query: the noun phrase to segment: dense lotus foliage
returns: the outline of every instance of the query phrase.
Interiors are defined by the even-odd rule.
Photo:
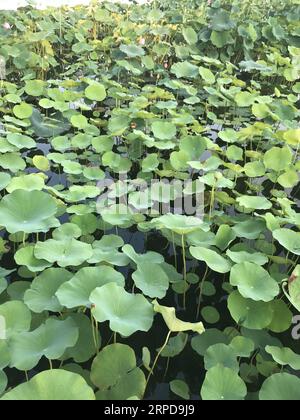
[[[123,5],[93,2],[87,8],[35,10],[30,7],[13,12],[0,12],[0,255],[0,400],[95,400],[128,399],[279,400],[300,399],[300,351],[299,344],[300,274],[298,262],[300,253],[299,181],[300,7],[299,0],[220,0],[160,1],[144,5]],[[202,186],[201,218],[188,212],[173,212],[181,195],[173,181],[189,181],[184,193],[193,201],[198,180]]]

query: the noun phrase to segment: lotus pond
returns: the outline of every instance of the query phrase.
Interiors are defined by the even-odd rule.
[[[92,2],[89,7],[58,8],[42,11],[29,7],[12,12],[0,11],[0,226],[0,400],[104,400],[171,399],[196,400],[300,400],[300,348],[299,343],[300,277],[299,188],[300,0],[190,1],[163,0],[144,5],[126,5]],[[189,209],[181,205],[189,201]]]

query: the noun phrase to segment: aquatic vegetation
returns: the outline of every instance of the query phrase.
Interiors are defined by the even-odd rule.
[[[299,182],[300,6],[298,0],[274,1],[185,0],[157,1],[144,5],[91,2],[89,7],[37,10],[30,7],[13,12],[0,12],[0,314],[0,400],[114,400],[122,399],[299,400],[299,369],[300,251]]]

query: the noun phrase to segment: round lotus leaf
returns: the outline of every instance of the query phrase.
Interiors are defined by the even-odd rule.
[[[212,71],[211,70],[201,66],[199,68],[199,72],[202,78],[206,83],[210,85],[215,83],[216,80],[214,75]]]
[[[215,307],[210,306],[206,306],[201,310],[201,314],[204,320],[209,324],[214,324],[218,323],[220,319],[220,315],[218,311]]]
[[[85,215],[76,215],[71,218],[71,222],[79,227],[83,235],[93,234],[96,231],[98,227],[98,221],[96,216],[92,214],[89,214]]]
[[[92,313],[95,319],[99,322],[109,321],[111,330],[127,337],[138,331],[149,331],[153,322],[153,308],[152,306],[143,295],[131,294],[126,292],[123,287],[121,287],[115,283],[109,283],[94,290],[90,296],[90,300],[93,304]]]
[[[5,338],[9,339],[10,338],[21,333],[30,329],[31,323],[31,312],[23,302],[17,301],[8,301],[0,306],[0,315],[1,319],[4,319],[4,326],[5,330],[4,332]]]
[[[9,174],[4,172],[0,172],[0,191],[1,191],[6,188],[9,184],[11,180],[11,176]]]
[[[1,370],[5,368],[9,365],[10,361],[10,354],[8,344],[8,340],[2,339],[0,339],[0,368]]]
[[[255,100],[255,95],[252,94],[248,92],[240,92],[235,96],[235,100],[238,106],[241,107],[247,107],[252,106]]]
[[[218,230],[215,239],[215,245],[222,251],[224,251],[236,238],[236,234],[232,228],[230,226],[226,225],[221,225]]]
[[[105,178],[105,174],[100,168],[96,167],[87,167],[83,169],[83,174],[85,177],[86,178],[90,180],[94,180],[98,181],[103,179]]]
[[[171,68],[171,73],[175,74],[178,79],[181,78],[192,78],[192,79],[196,78],[199,74],[199,68],[193,64],[187,61],[183,61],[185,62],[181,62],[174,64]]]
[[[232,317],[236,323],[240,324],[249,329],[258,330],[263,329],[268,327],[272,321],[273,315],[272,306],[268,303],[260,301],[254,301],[251,299],[247,299],[240,295],[237,291],[230,294],[228,301],[228,308]]]
[[[96,351],[95,347],[94,334],[91,327],[91,322],[90,318],[86,315],[79,313],[72,313],[68,315],[74,322],[79,331],[79,337],[77,342],[75,346],[68,348],[62,357],[63,360],[73,359],[77,363],[83,363],[88,361],[95,355]],[[98,341],[100,347],[101,345],[101,341],[99,333],[98,335]]]
[[[76,128],[80,129],[84,130],[83,129],[87,128],[88,124],[88,121],[86,117],[82,115],[78,114],[79,115],[73,115],[71,118],[71,124]]]
[[[26,162],[22,159],[18,153],[6,153],[1,155],[0,156],[0,166],[4,169],[10,170],[10,171],[16,173],[14,172],[23,171],[26,167]]]
[[[170,230],[180,235],[190,234],[190,233],[201,229],[203,223],[202,220],[195,217],[179,215],[168,214],[160,217],[154,220],[155,225],[156,225],[160,228],[165,228]]]
[[[93,83],[85,89],[85,96],[90,100],[99,102],[103,101],[106,97],[107,96],[105,88],[102,84],[98,83]]]
[[[130,261],[128,257],[125,253],[117,251],[125,242],[119,236],[115,235],[104,235],[100,241],[96,241],[92,244],[93,248],[93,254],[92,258],[87,261],[90,263],[103,263],[103,262],[111,264],[115,266],[124,266],[128,265]]]
[[[261,253],[254,252],[252,253],[244,251],[235,251],[227,250],[226,254],[233,262],[237,264],[245,262],[252,263],[262,266],[268,263],[268,257],[265,255]]]
[[[79,332],[73,320],[69,318],[64,321],[60,321],[52,318],[48,318],[45,323],[35,330],[31,332],[24,332],[13,336],[10,341],[11,362],[10,366],[20,370],[28,371],[34,368],[39,363],[40,359],[44,356],[50,360],[54,360],[59,358],[63,355],[67,348],[75,346],[78,340]]]
[[[28,175],[24,175],[17,177],[12,178],[9,184],[6,189],[9,193],[11,193],[16,190],[21,189],[19,190],[33,191],[35,190],[40,191],[44,188],[45,184],[44,180],[41,176],[34,174],[30,174]]]
[[[142,291],[144,295],[153,298],[157,298],[162,299],[166,294],[169,287],[169,279],[167,275],[163,269],[159,264],[154,264],[150,262],[144,262],[143,264],[138,266],[137,270],[132,275],[135,285]]]
[[[265,350],[266,350],[266,352],[272,356],[276,363],[280,364],[280,365],[284,366],[288,365],[289,366],[294,370],[300,370],[300,355],[297,354],[289,348],[282,348],[271,346],[267,346]]]
[[[142,171],[145,172],[151,172],[155,170],[159,166],[159,162],[157,154],[153,153],[148,155],[147,156],[142,162]]]
[[[244,400],[247,394],[247,389],[245,384],[235,371],[229,368],[225,367],[221,365],[217,365],[208,371],[205,378],[201,391],[201,396],[203,400],[226,400],[233,401]]]
[[[258,196],[242,196],[237,198],[238,203],[241,207],[245,207],[246,209],[267,210],[272,208],[272,204],[267,198]]]
[[[100,266],[96,267],[87,267],[80,270],[68,281],[61,285],[56,294],[60,304],[68,308],[85,307],[91,307],[90,297],[91,293],[97,288],[109,283],[113,282],[121,286],[125,286],[125,281],[123,275],[112,268],[107,266]]]
[[[22,102],[21,104],[17,105],[13,108],[13,112],[16,117],[20,119],[27,119],[31,117],[33,112],[33,110],[32,106],[26,103]]]
[[[300,233],[298,232],[294,232],[293,230],[282,228],[284,229],[279,229],[274,231],[273,234],[274,239],[278,241],[281,245],[289,251],[297,255],[300,255]]]
[[[42,271],[47,268],[51,267],[52,264],[44,260],[37,259],[34,255],[34,251],[35,247],[34,245],[29,245],[21,248],[15,253],[14,258],[17,264],[23,266],[27,267],[33,273]]]
[[[282,148],[277,147],[273,147],[265,153],[264,158],[264,164],[267,169],[271,169],[277,172],[280,172],[285,170],[291,165],[293,157],[293,155],[291,151],[288,147]]]
[[[76,239],[82,236],[82,232],[80,228],[80,227],[73,223],[65,223],[58,228],[53,231],[52,235],[54,239],[59,240],[70,239],[74,238]]]
[[[25,82],[25,92],[29,95],[36,97],[42,96],[45,88],[46,84],[43,80],[29,80]]]
[[[155,265],[160,264],[164,262],[164,259],[162,255],[158,253],[151,251],[148,252],[144,254],[137,254],[132,246],[128,244],[127,244],[123,246],[122,250],[136,265],[141,267],[146,263]]]
[[[17,133],[9,133],[7,136],[7,141],[19,149],[31,149],[36,147],[36,143],[31,137],[27,136]]]
[[[113,345],[106,346],[93,361],[91,372],[91,378],[93,382],[100,390],[96,397],[102,400],[124,400],[134,396],[136,396],[141,399],[144,393],[146,385],[145,377],[141,369],[136,366],[136,357],[133,349],[126,345],[122,344],[111,344]]]
[[[161,354],[161,357],[171,358],[175,357],[181,353],[183,351],[187,344],[188,340],[188,334],[187,334],[183,332],[179,332],[176,336],[170,338],[168,342],[168,343],[164,349]]]
[[[177,130],[175,125],[173,123],[162,121],[157,121],[152,124],[152,131],[155,137],[160,140],[170,140],[175,139]]]
[[[170,388],[173,393],[183,399],[188,400],[190,399],[190,392],[189,387],[186,382],[185,382],[181,380],[174,380],[170,382]]]
[[[216,366],[221,365],[227,368],[231,369],[237,373],[239,372],[239,364],[237,359],[237,355],[230,346],[220,343],[210,346],[206,352],[204,357],[205,369],[208,370]]]
[[[71,273],[64,269],[56,268],[49,268],[41,274],[34,279],[29,290],[26,291],[24,297],[24,302],[33,312],[37,313],[41,313],[46,310],[53,312],[62,312],[63,306],[59,302],[55,295],[60,286],[72,278],[72,273]]]
[[[258,161],[254,161],[256,162],[248,162],[244,167],[245,173],[248,177],[253,178],[264,176],[266,171],[265,167],[263,163]]]
[[[277,282],[271,277],[267,271],[258,265],[254,263],[245,262],[243,263],[239,263],[232,267],[230,277],[230,282],[232,286],[236,286],[243,297],[251,299],[255,301],[259,301],[270,302],[278,295],[280,290]]]
[[[210,269],[214,271],[220,273],[224,273],[222,274],[229,272],[231,268],[231,263],[226,259],[220,255],[215,251],[206,248],[200,247],[190,247],[190,252],[193,257],[200,261],[204,261],[208,266]]]
[[[198,39],[198,36],[194,29],[190,26],[186,27],[184,27],[182,31],[183,36],[185,40],[189,45],[193,45],[197,43]]]
[[[259,399],[263,401],[295,401],[300,399],[300,380],[298,377],[291,375],[287,373],[280,373],[270,376],[264,383],[260,391],[259,395]]]
[[[80,375],[62,370],[51,370],[40,373],[28,382],[20,385],[10,391],[3,396],[0,400],[14,400],[35,401],[39,400],[58,401],[63,400],[68,401],[75,400],[73,401],[82,400],[95,400],[95,396],[92,389],[91,389]]]
[[[283,300],[278,299],[271,302],[271,309],[272,307],[273,315],[272,322],[268,325],[268,329],[276,333],[281,333],[286,331],[291,327],[293,318],[293,314],[287,305]]]
[[[240,357],[250,357],[253,352],[254,352],[255,348],[255,346],[254,342],[250,339],[242,336],[236,336],[238,337],[234,337],[230,344],[230,346],[233,350],[236,355]]]
[[[120,50],[127,55],[127,56],[131,58],[138,57],[145,55],[145,51],[142,47],[131,44],[132,45],[126,45],[122,44],[120,47]]]
[[[64,268],[70,266],[78,266],[86,261],[91,257],[93,253],[91,245],[84,243],[75,239],[71,239],[57,240],[51,239],[44,242],[38,242],[35,247],[34,256],[38,259],[43,259],[53,264],[56,262],[59,266]]]
[[[161,314],[170,332],[180,332],[193,331],[199,334],[203,334],[205,330],[202,322],[195,323],[187,322],[181,320],[176,317],[176,311],[174,307],[167,307],[161,305],[155,300],[153,304],[154,311]]]
[[[54,216],[57,211],[57,206],[55,201],[49,194],[39,191],[34,191],[16,190],[3,198],[0,203],[0,216],[1,224],[11,233],[23,232],[27,233],[40,232],[47,232],[50,228],[59,226],[59,221]]]
[[[44,156],[40,155],[37,155],[33,157],[33,163],[36,168],[41,171],[46,172],[50,170],[50,163],[48,159]]]

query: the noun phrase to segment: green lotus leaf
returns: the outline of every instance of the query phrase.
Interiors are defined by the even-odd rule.
[[[143,262],[132,275],[135,284],[143,293],[143,294],[152,298],[157,298],[162,299],[166,294],[169,287],[169,279],[167,275],[163,269],[159,264],[154,264],[151,262]]]
[[[282,229],[278,229],[273,232],[273,235],[274,239],[278,241],[284,248],[293,253],[297,255],[300,255],[300,234],[299,232],[295,232],[289,229],[284,228]]]
[[[234,353],[240,357],[250,357],[252,353],[253,353],[255,349],[255,345],[253,341],[250,339],[246,337],[240,336],[236,336],[238,337],[234,337],[229,346],[233,349]]]
[[[34,174],[30,174],[28,175],[24,175],[17,177],[12,178],[12,179],[6,188],[6,190],[10,193],[11,193],[16,190],[21,190],[32,191],[36,190],[40,191],[44,188],[45,184],[44,180],[41,176]]]
[[[129,258],[123,253],[118,250],[124,243],[121,237],[114,235],[104,235],[100,241],[96,241],[92,244],[93,250],[93,256],[87,261],[90,263],[106,263],[111,264],[117,266],[125,266],[129,264]]]
[[[203,334],[205,330],[202,322],[194,323],[187,322],[179,320],[176,316],[176,311],[174,307],[168,307],[160,305],[156,300],[152,302],[154,306],[154,311],[161,314],[170,332],[180,332],[193,331],[199,334]]]
[[[226,368],[230,368],[237,373],[239,372],[239,364],[237,358],[237,353],[236,355],[232,348],[233,347],[221,343],[210,346],[206,352],[204,357],[205,369],[208,370],[216,366],[220,365]]]
[[[198,335],[192,338],[191,344],[194,351],[196,351],[200,356],[204,356],[206,352],[210,347],[215,345],[216,344],[224,344],[228,345],[230,344],[230,340],[228,336],[224,333],[219,330],[212,328],[214,329],[207,329],[202,335]]]
[[[220,31],[220,32],[232,29],[235,25],[234,21],[230,19],[230,13],[224,9],[220,8],[221,9],[217,9],[213,16],[211,23],[212,29],[215,31]]]
[[[99,266],[97,267],[87,267],[80,270],[68,281],[62,284],[57,290],[56,295],[61,305],[68,308],[85,307],[91,307],[90,295],[95,289],[105,285],[106,284],[113,282],[120,286],[125,286],[125,281],[123,275],[112,268],[107,266]]]
[[[0,305],[0,316],[4,318],[5,324],[5,336],[8,340],[12,337],[30,329],[31,323],[31,313],[27,306],[22,302],[12,300],[7,302]]]
[[[138,331],[149,331],[153,322],[153,310],[152,306],[143,295],[139,294],[139,295],[127,293],[123,288],[114,283],[109,283],[94,290],[90,296],[90,300],[93,304],[92,313],[95,319],[99,322],[109,321],[111,330],[120,334],[125,337],[127,337]]]
[[[184,235],[189,234],[200,229],[201,229],[203,223],[201,219],[191,216],[187,216],[170,214],[166,214],[154,220],[154,224],[158,226],[159,229],[163,228],[171,230],[171,231],[180,235]]]
[[[146,263],[156,265],[162,264],[164,261],[164,259],[162,255],[158,253],[151,251],[148,252],[144,254],[137,254],[134,249],[131,245],[125,244],[127,245],[123,246],[122,251],[138,266],[142,266]]]
[[[0,400],[13,400],[36,401],[40,400],[57,401],[63,400],[68,401],[75,400],[95,400],[95,396],[92,390],[81,376],[64,370],[51,370],[49,371],[45,371],[38,374],[32,379],[28,383],[22,384],[13,389],[4,395]]]
[[[64,119],[60,113],[56,114],[50,118],[45,118],[37,109],[33,109],[33,113],[30,120],[35,134],[39,137],[46,138],[58,136],[66,132],[70,129],[70,125],[68,121]]]
[[[26,168],[26,164],[24,160],[22,159],[18,153],[6,153],[0,155],[0,166],[4,169],[12,171],[10,172],[15,172],[22,171]]]
[[[31,149],[36,147],[36,143],[31,137],[27,136],[17,133],[9,133],[7,136],[7,141],[18,149]]]
[[[248,92],[240,92],[235,96],[235,100],[238,106],[241,107],[247,107],[252,106],[255,100],[255,95],[252,94]]]
[[[231,269],[231,263],[226,259],[220,255],[215,251],[206,248],[200,247],[190,247],[190,252],[193,257],[200,261],[204,261],[208,266],[210,269],[216,272],[221,273],[228,273]]]
[[[142,47],[131,44],[132,45],[126,45],[122,44],[120,47],[120,50],[127,55],[127,56],[131,58],[138,57],[145,55],[145,51]]]
[[[55,295],[60,286],[72,278],[72,273],[71,273],[64,269],[56,268],[49,268],[41,274],[35,278],[31,284],[31,287],[25,293],[24,298],[24,302],[33,312],[37,313],[41,313],[46,310],[53,312],[62,312],[63,306],[59,302]]]
[[[201,311],[201,315],[207,324],[215,324],[219,322],[220,320],[220,316],[219,312],[215,307],[211,306],[205,306]]]
[[[82,236],[82,231],[78,225],[74,223],[65,223],[58,228],[53,231],[52,235],[54,240],[62,240],[75,238],[76,239]]]
[[[100,213],[104,221],[110,225],[117,226],[119,226],[123,228],[127,228],[131,227],[134,223],[133,216],[132,212],[130,208],[123,204],[118,204],[107,208],[103,209]]]
[[[264,164],[267,169],[269,169],[273,170],[277,172],[280,172],[285,170],[291,165],[293,156],[291,150],[287,147],[281,148],[277,147],[273,147],[265,153],[264,158]]]
[[[159,166],[159,162],[157,154],[153,153],[155,154],[149,154],[142,162],[142,168],[143,172],[151,172],[155,170]]]
[[[223,400],[236,401],[245,399],[247,393],[247,389],[245,384],[235,371],[222,365],[217,365],[209,370],[206,375],[201,391],[201,396],[203,400],[216,400],[214,401]]]
[[[246,175],[251,178],[255,178],[257,177],[264,176],[266,171],[264,164],[262,162],[256,161],[258,162],[250,162],[248,163],[244,166],[245,172]]]
[[[190,398],[190,393],[189,386],[184,381],[180,380],[174,380],[170,382],[170,388],[173,393],[186,400],[189,400]]]
[[[265,350],[266,350],[266,352],[272,356],[276,363],[280,364],[280,365],[284,366],[288,365],[289,366],[294,370],[299,370],[300,368],[300,355],[297,354],[289,348],[282,348],[271,346],[267,346]]]
[[[67,348],[75,346],[78,340],[79,332],[73,320],[69,318],[64,321],[60,321],[56,319],[48,318],[45,323],[35,330],[31,332],[24,332],[13,336],[10,341],[11,362],[10,366],[20,370],[28,371],[34,368],[39,363],[40,359],[44,356],[50,360],[54,360],[59,358],[63,355]]]
[[[19,249],[15,254],[14,257],[15,260],[18,265],[25,266],[32,272],[38,272],[42,271],[47,268],[51,267],[52,263],[47,262],[46,260],[42,260],[38,259],[34,256],[34,253],[35,245],[29,245]]]
[[[33,157],[33,163],[36,168],[41,171],[46,172],[50,170],[50,163],[48,159],[45,156],[37,155]]]
[[[219,228],[215,238],[215,245],[222,251],[224,251],[236,238],[236,234],[232,228],[230,226],[226,225],[221,225]]]
[[[46,84],[43,80],[29,80],[25,82],[25,91],[28,95],[36,97],[42,96],[45,88]]]
[[[259,399],[265,401],[294,401],[300,399],[300,380],[298,377],[291,375],[287,373],[280,373],[270,376],[264,383],[260,391],[259,395]]]
[[[193,79],[197,77],[199,73],[199,68],[191,63],[187,61],[183,61],[185,62],[180,62],[173,65],[171,69],[171,72],[176,75],[177,78],[191,78]]]
[[[260,266],[254,263],[247,262],[243,262],[235,265],[232,267],[230,277],[230,282],[232,286],[236,286],[243,297],[251,299],[255,301],[259,301],[270,302],[278,295],[280,290],[277,282],[271,277],[267,271]]]
[[[59,226],[59,221],[54,216],[57,211],[57,207],[53,198],[49,195],[40,191],[34,191],[16,190],[3,198],[0,203],[0,214],[1,224],[11,233],[23,232],[27,233],[40,232],[47,232],[50,228]]]
[[[185,40],[189,45],[193,45],[197,43],[198,39],[198,35],[197,34],[193,28],[189,26],[190,27],[187,27],[183,28],[182,33]]]
[[[231,293],[228,300],[228,308],[232,317],[235,321],[237,323],[249,329],[258,330],[266,328],[271,324],[273,316],[272,306],[268,303],[260,301],[255,301],[251,299],[247,299],[240,295],[239,291],[234,291],[236,292]]]
[[[237,198],[237,201],[239,205],[248,209],[267,210],[272,208],[272,204],[267,198],[258,196],[242,196]]]
[[[210,84],[210,85],[215,83],[215,77],[212,71],[204,67],[199,66],[199,72],[203,80],[208,84]]]
[[[173,124],[169,122],[159,121],[152,123],[152,130],[155,137],[160,140],[171,140],[175,138],[176,136],[176,126]]]
[[[10,183],[11,179],[11,177],[8,173],[2,172],[0,172],[0,191],[4,190]]]
[[[146,380],[144,374],[141,369],[136,366],[137,364],[136,357],[133,349],[126,345],[122,344],[113,344],[104,348],[93,361],[91,373],[91,378],[93,382],[99,389],[96,397],[100,400],[125,400],[135,396],[141,399],[144,393],[146,385]]]
[[[79,331],[79,337],[77,342],[75,346],[68,348],[62,357],[62,361],[63,360],[73,359],[77,363],[83,363],[88,361],[94,356],[96,351],[95,346],[95,339],[94,334],[91,328],[91,323],[90,318],[86,315],[79,313],[71,313],[67,315],[72,319]],[[101,339],[99,334],[98,339],[99,346],[101,346]]]
[[[268,263],[268,257],[261,253],[254,252],[252,253],[244,251],[235,251],[227,250],[226,254],[233,262],[237,264],[245,262],[252,263],[262,266]]]
[[[19,105],[15,105],[14,109],[13,107],[13,112],[16,117],[20,119],[27,119],[31,117],[33,112],[33,110],[32,106],[23,102]]]
[[[281,333],[286,331],[291,327],[293,319],[293,314],[286,303],[282,300],[278,299],[280,300],[274,300],[271,304],[271,308],[273,312],[273,316],[271,324],[268,325],[268,329],[273,332],[277,333]]]
[[[187,334],[183,332],[179,332],[176,336],[172,337],[169,339],[168,343],[164,349],[161,354],[161,357],[170,358],[176,357],[178,355],[183,351],[187,344],[188,340],[188,334]]]
[[[96,101],[100,102],[104,100],[106,97],[107,96],[105,88],[102,84],[98,83],[91,83],[85,90],[85,95],[89,100]]]
[[[73,239],[57,240],[51,239],[44,242],[38,242],[35,247],[34,256],[38,259],[46,260],[52,264],[56,262],[59,266],[64,268],[70,266],[78,266],[86,261],[91,257],[93,253],[91,245],[87,244],[83,242]]]
[[[88,121],[86,117],[82,115],[78,114],[79,115],[73,115],[71,118],[71,124],[75,127],[79,129],[83,129],[87,128],[88,124]]]

